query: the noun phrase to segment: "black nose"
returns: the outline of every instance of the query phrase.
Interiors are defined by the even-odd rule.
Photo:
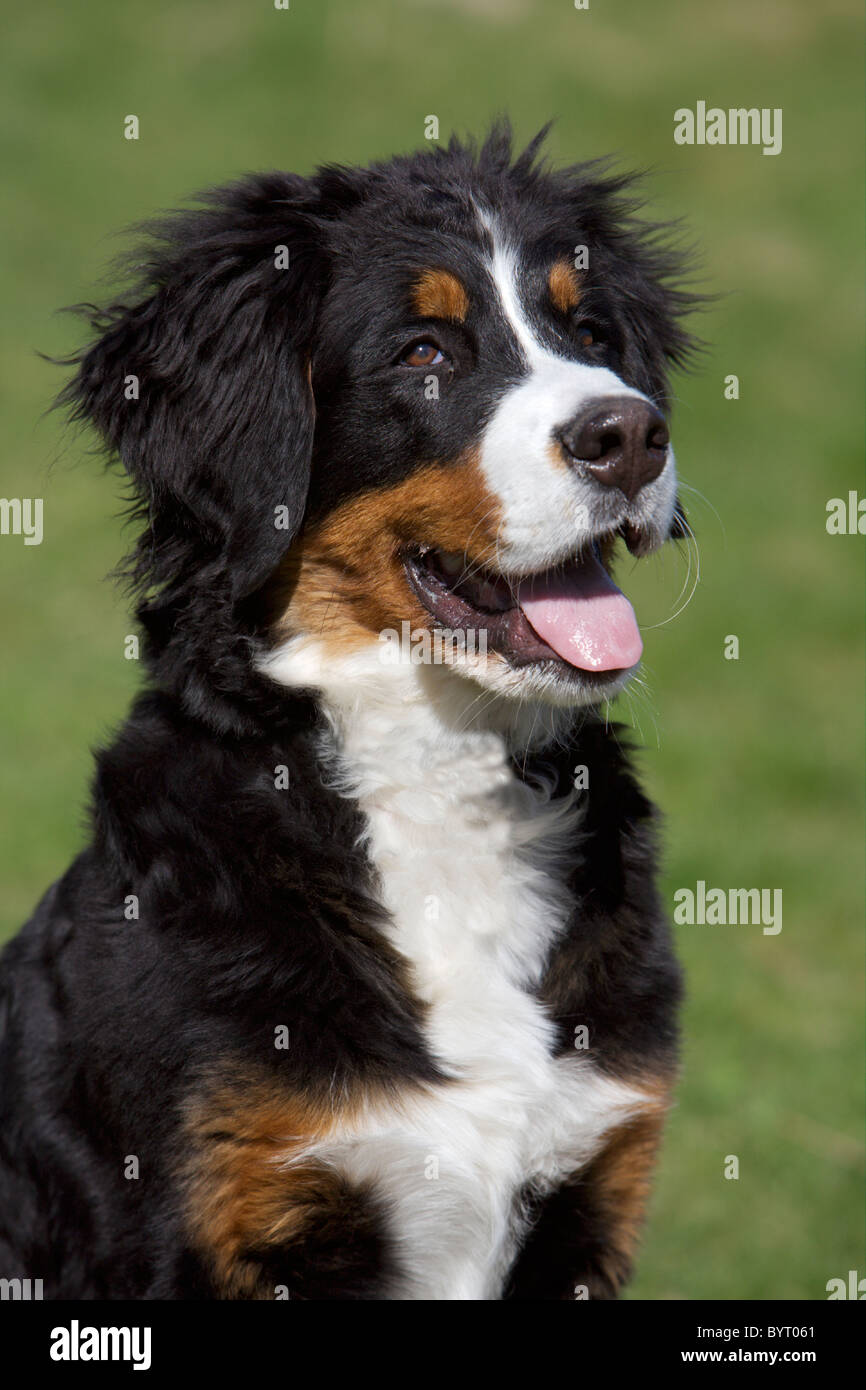
[[[640,489],[658,477],[666,463],[669,432],[663,416],[650,402],[634,397],[621,397],[591,406],[557,432],[557,437],[571,459],[603,484],[619,488],[630,501]]]

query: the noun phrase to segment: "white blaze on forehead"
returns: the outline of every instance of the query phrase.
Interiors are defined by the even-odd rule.
[[[517,253],[506,243],[499,243],[494,238],[494,252],[489,264],[489,271],[503,312],[529,363],[544,352],[526,320],[520,300],[518,288],[519,263]]]
[[[480,207],[477,211],[480,222],[492,242],[492,251],[487,258],[487,269],[504,316],[521,348],[527,364],[531,367],[540,365],[545,362],[565,363],[573,367],[581,365],[569,361],[552,352],[541,343],[527,317],[520,290],[521,272],[520,251],[497,224],[496,219]],[[620,383],[622,394],[640,394]]]
[[[520,291],[521,269],[519,252],[500,231],[493,216],[479,208],[478,217],[493,241],[486,266],[501,310],[520,349],[529,373],[502,397],[482,436],[480,465],[489,489],[500,499],[503,518],[499,538],[499,556],[503,567],[531,571],[559,562],[591,536],[619,523],[624,498],[613,489],[602,489],[570,466],[557,440],[557,432],[593,403],[602,408],[606,399],[628,397],[648,399],[605,366],[591,366],[557,354],[539,341],[528,318]],[[666,532],[673,514],[676,484],[672,449],[662,475],[647,487],[641,505],[660,517],[658,529]]]

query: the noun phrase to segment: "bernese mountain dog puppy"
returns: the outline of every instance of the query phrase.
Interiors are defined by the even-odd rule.
[[[641,640],[632,608],[609,574],[615,545],[641,557],[684,530],[668,428],[668,373],[692,345],[682,321],[692,302],[665,230],[641,221],[628,181],[595,161],[557,172],[539,157],[539,137],[516,158],[504,125],[480,145],[459,141],[371,166],[252,176],[151,227],[128,295],[101,311],[86,305],[94,333],[62,398],[76,419],[94,424],[133,482],[141,534],[129,563],[149,680],[115,740],[96,756],[90,842],[3,953],[0,1093],[0,1275],[41,1280],[49,1299],[553,1300],[615,1297],[628,1276],[675,1070],[679,973],[655,884],[655,816],[604,707],[639,667]]]

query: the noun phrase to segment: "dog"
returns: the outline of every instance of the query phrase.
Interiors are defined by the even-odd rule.
[[[105,309],[84,306],[93,330],[61,399],[75,420],[94,426],[132,481],[140,537],[124,572],[135,593],[149,682],[113,742],[97,753],[88,844],[2,955],[0,1275],[43,1280],[44,1297],[80,1299],[523,1300],[613,1299],[629,1277],[676,1069],[680,974],[655,882],[658,817],[634,777],[624,736],[605,709],[638,669],[642,645],[633,609],[610,576],[615,547],[640,557],[686,532],[669,432],[668,375],[692,350],[683,264],[664,229],[642,221],[629,178],[600,161],[552,169],[537,138],[517,155],[506,123],[478,142],[460,140],[370,166],[251,176],[151,225],[128,293]]]

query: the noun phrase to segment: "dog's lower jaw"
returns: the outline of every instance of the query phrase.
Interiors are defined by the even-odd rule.
[[[363,700],[375,705],[429,703],[446,728],[485,730],[501,733],[515,751],[540,748],[559,740],[575,721],[591,716],[594,709],[617,696],[634,674],[634,670],[614,673],[609,681],[596,680],[585,685],[541,664],[515,668],[500,653],[454,650],[447,641],[438,648],[431,630],[426,651],[441,652],[443,660],[425,660],[425,643],[419,640],[372,641],[365,647],[341,653],[328,640],[298,633],[258,656],[257,671],[282,687],[319,691],[340,705],[357,705]]]
[[[449,668],[457,675],[466,678],[494,697],[529,707],[575,713],[580,710],[588,710],[613,700],[627,685],[637,671],[637,667],[598,675],[585,672],[563,670],[564,663],[557,661],[539,661],[518,665],[495,653],[486,656],[466,655],[460,652]]]

